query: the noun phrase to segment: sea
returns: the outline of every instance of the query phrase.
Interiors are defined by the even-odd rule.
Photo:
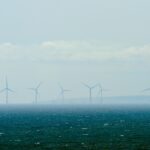
[[[0,105],[0,150],[150,150],[150,105],[122,105],[94,105],[89,105],[6,105]]]

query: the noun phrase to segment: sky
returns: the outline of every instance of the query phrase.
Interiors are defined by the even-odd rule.
[[[80,83],[84,82],[92,86],[100,82],[104,88],[110,90],[104,93],[105,96],[124,96],[133,95],[150,94],[150,92],[145,93],[141,93],[141,90],[150,87],[150,72],[149,68],[150,64],[150,43],[149,39],[150,31],[150,21],[149,16],[150,12],[149,8],[150,4],[149,0],[94,0],[10,0],[0,0],[0,89],[5,88],[5,76],[7,75],[9,85],[15,92],[10,95],[12,101],[18,101],[23,102],[32,100],[34,95],[28,88],[36,87],[42,80],[42,84],[40,88],[40,101],[57,99],[60,92],[58,84],[61,84],[64,88],[72,90],[66,94],[66,98],[80,98],[88,96],[88,90]],[[3,102],[5,94],[1,92],[0,101]],[[96,96],[97,92],[97,88],[92,95]]]

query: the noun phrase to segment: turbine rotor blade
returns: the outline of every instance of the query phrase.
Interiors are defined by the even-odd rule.
[[[6,91],[6,87],[4,90],[3,88],[0,92],[0,93],[4,93],[2,92]]]
[[[111,91],[108,89],[101,89],[106,92]]]
[[[8,88],[5,90],[8,90],[10,92],[14,92],[14,91]]]
[[[88,88],[92,88],[90,86],[82,82],[83,85]]]
[[[42,82],[40,82],[36,88],[37,89],[41,86]]]
[[[97,87],[99,85],[95,85],[91,87],[93,89]]]
[[[64,92],[68,92],[72,90],[65,89],[59,84],[58,84],[61,90],[62,95]]]
[[[67,89],[63,90],[63,92],[70,92],[72,90],[68,90]]]
[[[28,88],[28,90],[36,91],[35,90],[37,89],[33,88]]]
[[[60,86],[62,85],[58,83],[58,85],[62,92],[64,90],[62,86]]]
[[[143,90],[141,91],[143,92],[150,91],[150,88],[148,88]]]

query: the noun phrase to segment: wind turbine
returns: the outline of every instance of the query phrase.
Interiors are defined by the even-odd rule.
[[[31,91],[35,92],[35,104],[37,104],[38,97],[39,91],[39,89],[42,83],[40,82],[36,88],[29,88],[29,90],[33,90]]]
[[[82,83],[83,85],[89,89],[89,101],[92,102],[92,90],[97,87],[97,85],[91,86],[88,85],[84,83]]]
[[[141,91],[142,93],[146,93],[150,92],[150,88],[147,88]]]
[[[100,83],[98,84],[99,90],[98,95],[101,95],[101,101],[103,104],[103,89],[101,84]]]
[[[101,101],[103,104],[103,91],[110,91],[108,90],[103,88],[101,84],[100,83],[97,85],[99,88],[98,96],[99,94],[101,97]]]
[[[60,94],[62,96],[62,100],[64,103],[65,98],[64,93],[71,91],[67,89],[64,89],[60,84],[59,86],[61,91]]]
[[[142,91],[143,92],[145,92],[150,91],[150,88],[147,88]]]
[[[5,88],[0,91],[0,93],[5,92],[6,92],[6,104],[8,104],[9,96],[9,92],[15,92],[9,88],[8,83],[7,76],[5,79]]]

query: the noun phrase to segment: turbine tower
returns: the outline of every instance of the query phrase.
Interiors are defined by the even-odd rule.
[[[98,84],[99,90],[98,95],[102,96],[101,97],[101,103],[103,103],[103,89],[101,84],[100,83]]]
[[[67,89],[64,89],[60,84],[59,86],[61,91],[60,94],[62,96],[62,100],[64,103],[65,98],[64,93],[71,91]]]
[[[104,89],[100,83],[97,85],[99,88],[98,96],[99,94],[101,97],[101,101],[103,104],[103,92],[106,91],[110,91],[108,89]]]
[[[35,94],[35,102],[33,103],[37,104],[38,99],[39,89],[42,83],[40,82],[36,88],[29,88],[29,90],[32,90]]]
[[[5,92],[6,94],[6,104],[8,104],[9,96],[9,92],[15,92],[9,88],[8,83],[7,76],[5,79],[5,88],[0,91],[0,93]]]
[[[84,83],[82,83],[83,85],[89,89],[89,101],[92,102],[92,90],[97,87],[97,85],[91,86],[88,85]]]

